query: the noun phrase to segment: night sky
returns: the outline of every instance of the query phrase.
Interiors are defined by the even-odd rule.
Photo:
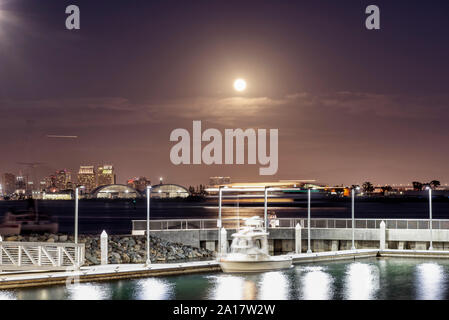
[[[449,80],[449,0],[410,1],[350,0],[276,1],[227,1],[71,0],[0,0],[0,173],[9,172],[17,173],[22,167],[16,162],[41,162],[37,174],[44,175],[66,167],[76,173],[79,165],[111,163],[116,167],[118,182],[124,183],[128,178],[144,175],[156,183],[161,175],[165,181],[187,185],[208,183],[208,176],[231,176],[233,181],[270,181],[282,179],[313,179],[330,184],[353,184],[368,181],[385,184],[438,180],[449,184]],[[192,130],[192,120],[202,120],[203,129],[279,128],[279,170],[275,176],[259,176],[259,165],[172,165],[169,156],[173,142],[168,141],[171,131],[177,128]],[[79,5],[81,13],[81,30],[67,30],[65,7],[71,4]],[[365,8],[371,4],[379,5],[381,13],[381,30],[367,30]],[[249,87],[244,93],[237,93],[232,86],[234,79],[245,78]],[[76,135],[79,139],[51,139],[47,134]]]

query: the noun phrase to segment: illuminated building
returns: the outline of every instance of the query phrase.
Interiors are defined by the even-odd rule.
[[[214,186],[227,185],[231,183],[231,178],[229,177],[210,177],[209,180],[209,184],[210,186]]]
[[[2,177],[2,183],[3,195],[9,195],[15,192],[15,185],[16,179],[15,175],[10,173],[4,173]]]
[[[96,177],[95,173],[94,166],[80,166],[79,173],[78,171],[77,183],[79,186],[83,186],[86,188],[82,190],[86,193],[90,192],[96,188]]]
[[[114,185],[100,186],[92,191],[92,198],[107,199],[131,199],[140,198],[141,194],[136,190],[128,186],[124,185],[116,184],[112,184]]]
[[[20,174],[20,175],[16,177],[15,188],[15,193],[18,194],[25,194],[27,189],[27,184],[26,180],[24,176]]]
[[[45,183],[45,190],[55,189],[55,190],[57,189],[56,184],[56,177],[55,175],[51,175],[47,177],[46,177],[44,181]]]
[[[112,165],[104,165],[99,167],[98,168],[97,173],[98,181],[97,186],[102,186],[115,184],[116,182],[115,176],[114,169]]]
[[[43,192],[41,198],[44,200],[72,200],[73,198],[73,196],[72,191],[65,191],[61,192]]]
[[[144,192],[146,188],[146,187],[151,185],[151,181],[149,180],[145,177],[136,177],[128,180],[127,183],[128,186],[141,192]]]
[[[160,185],[153,186],[151,190],[151,198],[158,198],[162,199],[171,198],[185,198],[189,196],[190,195],[189,191],[185,188],[179,185],[171,184],[158,184]]]
[[[46,188],[46,177],[44,180],[40,181],[39,186],[39,192],[41,192],[45,190]]]
[[[65,169],[64,170],[60,170],[56,172],[55,181],[55,187],[59,190],[65,190],[70,189],[71,185],[71,173]]]

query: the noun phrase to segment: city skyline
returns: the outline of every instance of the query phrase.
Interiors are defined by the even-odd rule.
[[[205,184],[211,176],[231,176],[234,181],[258,181],[292,179],[313,179],[330,185],[363,183],[400,184],[438,179],[444,184],[449,180],[447,139],[448,133],[449,82],[447,1],[434,0],[432,6],[425,6],[413,1],[375,1],[381,10],[381,30],[365,29],[367,1],[349,1],[345,4],[322,1],[313,2],[229,1],[225,3],[182,3],[137,1],[134,6],[104,1],[77,1],[82,17],[80,30],[66,30],[64,25],[66,1],[57,2],[44,0],[37,4],[18,0],[0,2],[0,109],[3,115],[0,130],[2,141],[1,172],[19,171],[18,162],[40,162],[36,169],[44,175],[64,167],[73,169],[82,164],[112,162],[117,169],[117,181],[124,183],[131,177],[144,176],[156,182],[161,175],[169,181],[185,185]],[[276,174],[267,178],[259,175],[258,165],[173,165],[170,161],[170,131],[179,128],[190,128],[194,120],[202,121],[204,128],[262,128],[279,130],[279,168]],[[245,90],[236,90],[234,82],[245,78]],[[114,22],[123,20],[134,21],[126,24]]]
[[[154,185],[165,183],[173,183],[177,184],[179,182],[170,180],[165,177],[160,177],[152,179],[142,175],[138,175],[126,178],[123,182],[116,179],[117,171],[115,166],[108,164],[97,164],[95,165],[80,165],[76,170],[67,170],[67,168],[57,170],[42,177],[37,179],[37,183],[42,184],[45,182],[46,189],[52,186],[59,190],[65,190],[58,185],[66,185],[68,181],[72,185],[66,189],[72,189],[76,186],[85,186],[89,184],[79,178],[80,173],[92,175],[93,188],[87,188],[91,190],[97,187],[113,184],[130,185],[135,184],[139,185],[139,188],[134,187],[134,189],[142,189],[143,184]],[[391,186],[398,187],[413,186],[413,182],[417,181],[423,184],[428,184],[432,181],[438,181],[442,188],[449,186],[448,182],[438,180],[438,178],[425,180],[412,180],[404,182],[389,183],[364,180],[360,180],[351,184],[337,183],[331,184],[313,179],[305,179],[271,180],[267,179],[258,181],[247,181],[240,179],[233,179],[229,176],[212,176],[207,178],[207,181],[203,181],[197,184],[191,183],[184,184],[187,187],[192,186],[207,185],[211,186],[215,185],[232,184],[243,184],[248,183],[258,185],[256,183],[269,185],[270,181],[274,184],[284,181],[313,181],[321,185],[331,187],[337,187],[341,186],[348,187],[352,185],[361,185],[366,182],[374,183],[372,184],[377,187],[384,186]],[[17,174],[13,172],[1,172],[0,186],[5,190],[5,181],[11,180],[8,184],[17,184],[17,178],[24,179],[25,183],[32,181],[34,186],[33,174],[28,173],[24,174],[20,169]],[[111,172],[107,173],[105,178],[100,177],[103,168],[111,169]],[[63,173],[69,176],[63,178],[59,175]],[[65,178],[65,182],[60,181]]]

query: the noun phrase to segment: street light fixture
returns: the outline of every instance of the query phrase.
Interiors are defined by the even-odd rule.
[[[150,205],[151,189],[152,187],[151,186],[147,186],[146,188],[147,206],[147,211],[146,236],[146,256],[147,254],[146,264],[147,266],[151,265],[150,252]]]
[[[355,246],[355,194],[356,190],[360,190],[360,187],[358,186],[354,188],[353,187],[351,191],[352,197],[352,245],[351,250],[355,250],[356,249]]]
[[[75,222],[74,239],[76,245],[78,242],[78,210],[79,194],[79,190],[81,189],[85,189],[85,186],[80,186],[75,188]]]
[[[430,231],[430,243],[429,250],[433,250],[433,246],[432,231],[432,211],[432,188],[428,186],[426,189],[429,191],[429,215],[430,221],[429,225]]]

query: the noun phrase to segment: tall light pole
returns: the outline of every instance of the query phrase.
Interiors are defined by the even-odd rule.
[[[430,220],[429,224],[430,230],[430,245],[429,250],[433,250],[433,242],[432,231],[433,229],[432,224],[432,190],[430,186],[427,188],[429,192],[429,216]]]
[[[219,189],[219,218],[217,222],[218,232],[218,248],[217,253],[220,251],[221,251],[221,239],[220,235],[222,226],[222,188],[224,187],[220,186]],[[217,258],[219,258],[219,255],[217,254]]]
[[[360,189],[360,187],[355,187],[357,188],[352,188],[351,192],[352,196],[352,245],[351,250],[355,250],[356,249],[355,246],[355,191]]]
[[[267,231],[268,217],[267,213],[268,203],[268,187],[265,187],[264,194],[264,220],[265,232]]]
[[[239,210],[239,195],[237,195],[237,230],[240,230],[240,225]]]
[[[75,192],[75,222],[74,239],[76,245],[78,242],[78,213],[79,191],[80,189],[84,189],[86,187],[82,186],[78,186],[80,187],[76,187]]]
[[[147,254],[146,264],[148,267],[151,263],[150,256],[150,204],[151,190],[151,186],[147,186],[146,189],[147,205],[147,209],[146,234],[146,256]]]
[[[308,248],[307,253],[312,253],[311,246],[311,226],[310,228],[311,222],[311,189],[309,186],[308,191]]]

